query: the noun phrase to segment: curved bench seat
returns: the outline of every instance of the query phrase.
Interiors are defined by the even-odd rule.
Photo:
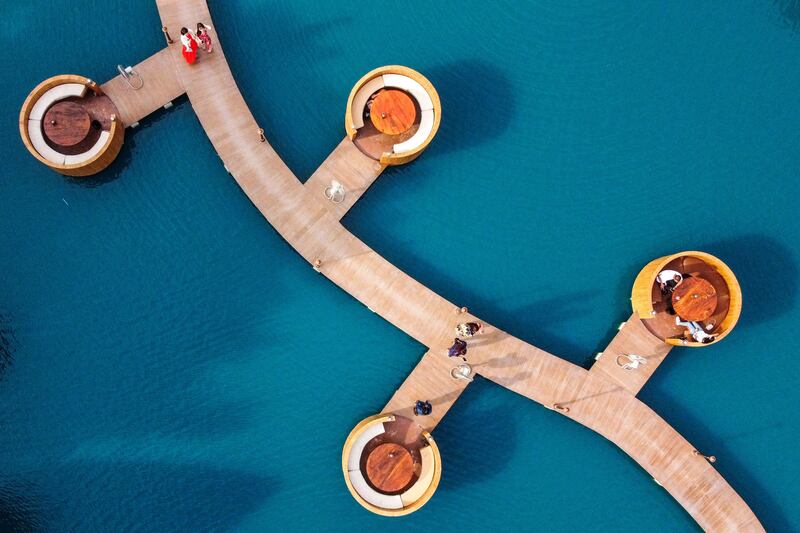
[[[433,449],[429,446],[420,449],[421,459],[421,472],[416,482],[406,491],[400,495],[402,501],[405,506],[409,506],[421,498],[430,486],[433,480],[435,468],[435,459]]]
[[[58,101],[62,100],[69,97],[83,97],[87,90],[87,86],[77,83],[68,83],[55,86],[45,92],[36,102],[33,106],[28,119],[42,120],[47,110],[51,106]]]
[[[409,93],[414,96],[418,103],[421,111],[432,110],[434,106],[431,97],[422,85],[418,82],[410,77],[398,74],[386,74],[382,76],[386,87],[393,87],[401,89]]]
[[[102,151],[110,137],[110,133],[107,131],[102,131],[99,138],[93,146],[86,152],[79,154],[66,156],[64,164],[69,165],[75,165],[83,163],[90,160]]]
[[[367,443],[375,437],[385,432],[385,428],[383,423],[377,423],[367,427],[364,431],[354,442],[350,450],[348,457],[348,469],[351,473],[360,470],[360,461],[363,450]]]
[[[426,110],[422,111],[420,125],[416,133],[409,139],[393,146],[394,153],[399,153],[412,151],[422,145],[428,138],[433,128],[434,120],[434,112],[431,108]]]
[[[370,487],[359,470],[349,472],[351,484],[358,494],[367,502],[380,508],[387,509],[402,509],[404,506],[400,495],[388,495],[379,493]]]
[[[363,116],[364,114],[364,109],[369,98],[373,94],[384,87],[384,82],[383,77],[377,77],[364,84],[358,91],[354,97],[353,100],[351,112],[351,119],[356,130],[364,126]]]
[[[34,120],[32,119],[28,121],[27,129],[29,137],[33,146],[38,153],[46,160],[59,165],[64,165],[66,156],[58,152],[52,148],[46,143],[42,130],[42,124],[40,120]]]

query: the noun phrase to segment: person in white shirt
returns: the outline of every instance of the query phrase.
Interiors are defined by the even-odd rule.
[[[697,342],[705,344],[713,342],[715,340],[715,336],[705,332],[703,328],[698,322],[688,321],[683,321],[677,316],[675,321],[676,325],[687,327],[690,336]]]
[[[655,280],[659,285],[662,294],[664,295],[671,294],[674,290],[683,280],[683,276],[678,272],[674,270],[667,269],[660,272]]]

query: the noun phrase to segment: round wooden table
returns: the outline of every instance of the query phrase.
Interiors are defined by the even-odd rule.
[[[414,472],[413,459],[409,451],[399,444],[391,443],[386,443],[378,446],[368,456],[366,464],[366,474],[371,483],[379,490],[386,493],[398,492],[407,486],[413,478]]]
[[[79,143],[87,137],[91,126],[91,120],[89,114],[80,104],[69,101],[61,101],[54,104],[46,113],[43,120],[44,132],[48,139],[59,146],[70,147]]]
[[[715,312],[717,305],[717,297],[716,292],[712,284],[703,278],[695,277],[685,278],[674,290],[672,296],[673,307],[677,315],[685,320],[699,322],[707,319]]]
[[[413,99],[406,93],[400,90],[392,89],[382,89],[375,97],[370,109],[370,117],[373,124],[379,131],[386,134],[395,135],[405,132],[411,128],[416,118],[416,110]]]

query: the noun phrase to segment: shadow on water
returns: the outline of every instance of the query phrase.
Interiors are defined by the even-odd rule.
[[[11,325],[11,318],[0,314],[0,381],[2,381],[6,373],[12,364],[13,362],[13,349],[15,342],[14,332]]]
[[[77,177],[63,176],[68,183],[87,188],[96,188],[117,180],[125,172],[133,158],[136,146],[136,138],[146,130],[158,124],[174,110],[178,107],[188,102],[188,98],[184,95],[173,101],[173,107],[169,109],[160,108],[144,119],[137,128],[126,128],[124,141],[119,154],[109,167],[97,174],[84,177]]]
[[[136,524],[135,528],[150,531],[208,531],[216,528],[235,529],[245,517],[259,509],[271,494],[280,487],[275,480],[264,476],[233,470],[194,465],[107,463],[80,463],[67,464],[52,475],[58,477],[58,483],[71,489],[52,511],[64,522],[57,530],[74,530],[79,524],[88,530],[114,530],[113,524],[119,526]]]
[[[755,325],[775,319],[789,311],[794,307],[797,296],[798,284],[798,265],[791,251],[773,237],[752,234],[730,238],[705,245],[702,249],[722,259],[733,271],[741,285],[744,302],[740,325]]]
[[[649,391],[645,402],[668,422],[679,421],[673,427],[689,441],[696,445],[701,452],[715,455],[718,459],[715,467],[745,501],[761,522],[767,531],[793,531],[792,525],[770,493],[749,470],[747,464],[739,460],[725,444],[725,440],[709,433],[706,425],[691,413],[686,411],[679,403],[674,401],[669,391],[661,389]]]
[[[437,430],[435,437],[440,446],[442,455],[446,464],[443,470],[444,482],[449,488],[477,484],[496,475],[506,467],[513,457],[516,443],[516,426],[513,416],[513,410],[504,404],[487,405],[487,396],[492,396],[493,384],[478,376],[459,400],[454,408],[455,412],[450,414],[453,423],[440,426]],[[475,453],[482,450],[492,450],[488,453]]]
[[[439,94],[442,104],[442,120],[437,136],[437,149],[430,152],[429,156],[478,146],[500,136],[507,128],[515,111],[515,101],[514,92],[508,79],[502,71],[489,63],[479,60],[463,60],[447,65],[433,68],[424,72]]]
[[[504,301],[480,295],[470,285],[443,269],[437,264],[410,252],[403,251],[401,260],[400,255],[388,254],[389,261],[416,279],[423,280],[427,287],[458,305],[467,305],[470,311],[507,332],[539,348],[579,365],[584,365],[590,348],[576,343],[570,339],[565,323],[578,321],[591,312],[596,293],[591,291],[577,291],[557,296],[539,299],[515,308],[509,308]]]
[[[787,25],[788,26],[795,31],[800,30],[800,0],[773,0],[774,4],[778,8],[785,20]]]
[[[17,483],[6,484],[0,481],[0,531],[10,533],[40,531],[45,529],[45,523],[40,513],[35,499],[30,496],[30,487],[24,487]]]

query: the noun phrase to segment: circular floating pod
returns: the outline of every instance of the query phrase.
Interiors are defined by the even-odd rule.
[[[73,75],[59,75],[45,80],[30,93],[23,104],[19,118],[19,128],[23,143],[31,154],[44,165],[62,174],[73,176],[87,176],[104,170],[118,155],[124,140],[124,126],[117,118],[117,108],[96,83],[85,77]]]
[[[715,343],[725,337],[735,326],[741,313],[742,295],[738,281],[729,267],[719,259],[708,253],[696,251],[687,251],[655,259],[647,264],[637,276],[633,286],[631,299],[633,310],[651,332],[668,344],[695,347],[700,347]]]
[[[419,72],[404,66],[393,65],[377,68],[360,79],[353,88],[348,98],[345,117],[345,126],[348,136],[360,150],[383,165],[400,165],[414,160],[424,151],[435,136],[441,120],[441,103],[437,92],[431,83]]]
[[[365,419],[352,430],[345,442],[342,455],[342,465],[345,481],[350,492],[359,504],[374,513],[386,516],[402,516],[420,509],[431,497],[437,488],[441,475],[441,458],[437,445],[429,433],[421,429],[414,421],[404,417],[390,414],[380,414]]]

